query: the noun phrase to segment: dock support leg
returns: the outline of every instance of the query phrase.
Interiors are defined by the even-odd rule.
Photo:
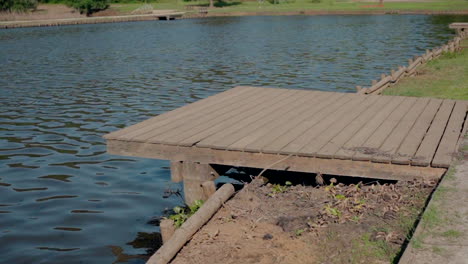
[[[182,182],[183,180],[183,170],[182,172],[183,166],[183,162],[181,161],[171,161],[170,167],[171,173],[171,181],[174,182]]]
[[[191,205],[197,200],[206,200],[210,194],[206,190],[207,181],[214,181],[219,175],[215,169],[211,165],[207,164],[201,164],[197,162],[183,161],[171,161],[171,177],[172,181],[179,182],[183,180],[184,186],[184,192],[185,200],[186,204]]]

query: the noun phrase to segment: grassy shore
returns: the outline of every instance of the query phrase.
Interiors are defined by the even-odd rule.
[[[434,193],[408,246],[400,262],[404,264],[435,263],[463,263],[466,259],[464,254],[468,240],[465,223],[468,219],[466,201],[466,191],[467,185],[463,184],[468,168],[468,139],[465,135],[465,144],[458,156],[458,160],[445,175]],[[455,99],[468,100],[468,40],[464,40],[461,45],[465,47],[462,51],[444,54],[439,58],[430,62],[419,69],[416,76],[403,79],[400,83],[385,90],[382,94],[389,95],[396,95]],[[465,200],[460,199],[462,196]]]
[[[364,12],[395,11],[430,11],[439,12],[450,11],[455,12],[468,11],[468,0],[448,0],[420,1],[384,2],[384,6],[378,6],[378,3],[374,2],[346,0],[295,0],[285,1],[280,4],[273,4],[267,1],[242,1],[232,0],[221,2],[215,1],[216,8],[211,9],[207,12],[214,14],[219,13],[247,13],[270,12],[297,12],[306,11],[329,12]],[[163,9],[186,10],[186,5],[208,6],[209,1],[193,1],[185,2],[181,0],[161,0],[151,4],[156,9]],[[112,8],[123,13],[128,13],[140,7],[143,3],[126,3],[124,4],[113,4]]]
[[[215,0],[215,8],[208,8],[210,0],[197,0],[193,1],[175,0],[156,0],[149,3],[137,2],[117,3],[111,4],[110,8],[93,14],[93,16],[116,16],[133,14],[132,12],[138,9],[151,10],[150,6],[155,10],[167,10],[182,11],[186,12],[187,17],[208,16],[238,16],[261,15],[288,15],[303,14],[307,15],[326,14],[375,14],[396,13],[403,14],[407,13],[418,14],[468,14],[468,0],[397,0],[384,0],[384,6],[379,6],[377,1],[369,2],[371,0],[279,0],[281,4],[274,4],[264,0],[260,1],[250,0],[229,0],[221,1]],[[77,12],[63,4],[40,4],[35,12],[19,13],[0,13],[0,21],[7,21],[57,19],[85,17]],[[197,10],[204,7],[207,13],[200,14]]]
[[[416,76],[404,79],[396,85],[384,90],[383,94],[388,95],[396,95],[409,96],[442,98],[468,100],[468,48],[464,48],[461,52],[449,53],[444,54],[439,58],[430,62],[419,69]],[[462,41],[462,46],[468,46],[468,40]]]

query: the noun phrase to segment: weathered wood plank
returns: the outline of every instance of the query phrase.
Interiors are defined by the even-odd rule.
[[[220,96],[206,103],[200,104],[195,107],[190,108],[187,106],[184,110],[177,113],[168,112],[167,115],[171,114],[170,117],[167,117],[162,120],[157,119],[159,116],[155,118],[150,122],[139,128],[131,130],[126,133],[119,136],[118,138],[122,140],[132,140],[138,136],[143,135],[174,123],[178,122],[183,119],[189,119],[202,113],[209,110],[213,111],[220,108],[223,105],[233,103],[237,100],[260,93],[266,91],[263,88],[259,89],[245,89],[245,93],[243,89],[239,90],[235,93],[226,95],[220,94]],[[209,97],[205,99],[211,99]]]
[[[151,124],[172,118],[189,113],[192,111],[197,111],[206,107],[209,107],[213,105],[218,103],[224,99],[234,98],[244,93],[249,93],[253,92],[253,89],[248,87],[243,86],[239,86],[220,93],[219,93],[192,103],[173,110],[159,115],[141,122],[105,135],[104,138],[109,139],[113,139],[118,138],[130,132],[137,131],[142,128],[146,127]]]
[[[368,177],[399,179],[407,177],[424,177],[421,173],[428,173],[437,178],[450,163],[452,155],[458,144],[468,106],[466,101],[459,101],[388,96],[364,96],[353,94],[281,89],[239,87],[175,110],[106,136],[110,147],[125,146],[136,152],[128,155],[148,155],[165,157],[172,161],[173,180],[181,181],[181,161],[198,161],[204,164],[218,164],[264,168],[283,158],[288,162],[281,161],[275,168],[311,172]],[[432,165],[441,168],[419,167]],[[123,153],[128,150],[112,150]],[[147,154],[147,149],[156,153]],[[395,170],[402,175],[396,176]]]
[[[423,112],[407,135],[397,151],[392,157],[392,163],[399,164],[410,164],[410,159],[414,156],[433,120],[443,100],[439,99],[431,99]]]
[[[261,98],[253,104],[247,109],[237,109],[229,112],[232,117],[214,122],[214,120],[211,120],[210,124],[206,124],[205,129],[200,130],[188,137],[184,135],[184,139],[179,141],[178,145],[184,146],[188,146],[196,144],[220,131],[227,129],[227,127],[240,121],[247,116],[253,111],[256,112],[261,107],[260,104],[266,100],[269,100],[269,98]]]
[[[368,95],[364,101],[360,101],[356,100],[357,104],[352,105],[347,108],[343,108],[342,112],[337,112],[335,117],[330,117],[327,121],[317,125],[319,127],[323,127],[322,131],[317,134],[312,134],[308,135],[311,139],[308,143],[298,150],[298,155],[304,155],[315,156],[319,149],[329,142],[329,141],[341,131],[350,123],[351,123],[363,112],[369,107],[376,103],[380,97],[378,96]],[[329,122],[331,124],[327,126]]]
[[[385,96],[379,96],[378,101],[357,117],[354,121],[349,124],[339,132],[339,134],[334,137],[321,148],[316,154],[317,157],[326,158],[333,158],[335,153],[352,137],[356,134],[356,132],[360,129],[373,117],[389,103],[395,97]]]
[[[295,154],[313,139],[322,133],[332,124],[338,119],[342,116],[348,113],[357,106],[364,101],[370,97],[364,96],[360,96],[356,98],[343,105],[335,111],[331,112],[324,118],[309,128],[301,135],[292,141],[287,145],[281,149],[281,153],[286,154]],[[310,155],[310,153],[299,153],[302,155]]]
[[[301,113],[305,107],[319,95],[325,93],[317,92],[304,91],[298,95],[298,98],[296,98],[290,103],[281,108],[259,120],[247,126],[247,128],[238,130],[235,137],[233,134],[228,137],[224,143],[227,145],[225,149],[232,150],[238,150],[243,151],[246,145],[261,136],[266,134],[279,125],[283,125],[285,122]]]
[[[238,122],[229,122],[229,126],[225,127],[224,129],[213,135],[197,143],[197,146],[202,147],[208,147],[225,149],[225,148],[232,143],[229,139],[230,136],[234,134],[234,138],[236,132],[242,129],[247,129],[250,124],[261,118],[290,103],[298,98],[299,91],[295,90],[287,90],[286,89],[287,93],[283,94],[275,100],[268,100],[265,107],[258,108],[239,119]]]
[[[411,165],[424,166],[429,166],[435,154],[437,148],[442,137],[451,114],[455,103],[453,100],[444,100],[431,125],[416,153],[414,158],[411,161]]]
[[[219,105],[215,108],[210,108],[199,111],[194,111],[193,114],[173,121],[163,126],[154,127],[150,130],[143,134],[133,137],[132,140],[145,142],[143,141],[151,140],[160,143],[172,143],[172,141],[165,139],[176,134],[184,133],[185,131],[190,129],[199,124],[203,125],[206,121],[223,115],[234,109],[244,109],[243,106],[266,96],[272,96],[283,91],[265,89],[254,94],[238,97],[234,100],[231,100]],[[156,137],[157,135],[157,139],[153,139]]]
[[[342,93],[327,93],[325,97],[317,97],[318,100],[308,102],[308,106],[306,109],[296,116],[287,121],[283,124],[274,128],[267,134],[249,144],[245,146],[244,151],[250,151],[255,152],[259,150],[264,152],[264,147],[270,144],[275,141],[281,136],[287,133],[309,118],[313,114],[330,105],[346,95]]]
[[[468,130],[468,114],[465,119],[465,121],[457,143],[456,150],[459,151],[460,151],[460,147],[463,145],[465,137],[468,136],[467,132]],[[467,112],[468,110],[468,102],[467,104]]]
[[[441,167],[448,168],[450,165],[457,151],[456,146],[462,130],[464,121],[466,116],[467,108],[467,103],[463,101],[457,101],[455,105],[446,128],[435,155],[432,161],[432,167]]]
[[[255,113],[271,106],[272,103],[278,102],[295,93],[296,91],[280,89],[272,89],[266,94],[262,94],[258,97],[253,97],[240,101],[236,104],[233,104],[215,112],[208,113],[195,119],[187,120],[174,130],[168,130],[165,134],[155,135],[147,141],[154,143],[161,143],[179,145],[183,140],[185,145],[192,145],[198,142],[198,139],[191,139],[192,141],[184,140],[190,138],[220,123],[233,122],[233,119],[239,119],[243,117],[250,116]]]
[[[240,166],[260,168],[265,168],[270,167],[275,170],[284,170],[315,173],[320,172],[324,174],[352,176],[378,179],[403,180],[411,180],[415,178],[426,179],[439,179],[447,169],[442,168],[422,167],[416,167],[404,165],[389,164],[347,160],[327,159],[323,159],[312,157],[291,156],[272,154],[219,150],[204,148],[175,146],[114,140],[108,140],[108,153],[117,155],[143,157],[148,158],[172,160],[183,160],[194,161],[206,164],[217,164],[233,166]]]
[[[343,105],[351,101],[355,97],[360,95],[347,94],[341,97],[330,105],[312,114],[305,120],[299,124],[295,127],[291,128],[287,133],[283,134],[269,144],[263,147],[262,151],[266,153],[280,153],[280,151],[292,141],[294,140],[323,119],[327,117],[331,113],[336,111]]]
[[[451,23],[449,26],[449,28],[453,29],[457,29],[466,28],[468,29],[468,23],[462,22],[454,22],[456,23]]]
[[[409,111],[405,114],[401,120],[397,125],[393,131],[387,138],[379,149],[379,152],[372,156],[371,160],[375,162],[386,162],[390,163],[392,157],[399,147],[402,142],[405,138],[410,130],[413,126],[425,108],[429,101],[429,98],[421,98],[416,101]]]
[[[358,148],[353,156],[353,160],[370,160],[372,156],[379,153],[383,153],[380,147],[387,138],[393,131],[400,121],[407,113],[408,111],[417,99],[415,98],[405,98],[404,102],[394,111],[384,121],[366,141],[363,145]]]
[[[329,97],[330,93],[318,92],[307,92],[307,96],[303,96],[303,102],[299,104],[300,103],[295,102],[292,106],[293,107],[291,111],[284,113],[279,117],[269,121],[268,123],[253,131],[252,131],[247,135],[232,144],[227,148],[230,150],[234,150],[245,151],[246,147],[250,144],[260,139],[267,137],[276,131],[286,126],[289,121],[305,113],[310,109],[316,105],[323,98]],[[254,149],[259,152],[262,147],[258,147]]]
[[[388,104],[380,111],[375,114],[373,118],[362,127],[349,141],[344,144],[342,148],[337,151],[334,156],[335,158],[344,159],[351,159],[355,153],[357,149],[363,145],[366,141],[384,121],[403,101],[405,97],[393,97],[392,101]]]

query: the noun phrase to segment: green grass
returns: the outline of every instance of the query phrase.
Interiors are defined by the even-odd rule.
[[[425,210],[422,216],[419,224],[422,228],[423,231],[417,235],[412,237],[411,242],[412,246],[417,249],[425,248],[428,244],[424,242],[426,238],[431,237],[433,238],[438,237],[442,237],[451,239],[455,239],[460,237],[464,234],[460,231],[449,228],[447,228],[458,222],[457,215],[448,214],[445,209],[449,204],[447,194],[456,191],[455,187],[442,184],[437,187],[432,196],[432,201]],[[456,171],[455,169],[455,165],[452,165],[444,177],[443,181],[452,180]],[[441,229],[446,231],[441,232]]]
[[[468,152],[468,145],[464,145],[462,149],[463,152]]]
[[[446,231],[441,234],[443,237],[450,238],[458,238],[462,236],[462,232],[460,231],[455,230],[451,229],[447,231]]]
[[[405,11],[423,10],[438,11],[453,11],[468,10],[468,0],[439,0],[424,2],[400,2],[384,3],[384,7],[378,7],[376,3],[362,2],[357,2],[350,0],[322,0],[318,3],[311,0],[290,0],[289,3],[285,2],[280,4],[272,4],[267,1],[260,2],[256,1],[250,1],[229,0],[215,4],[219,7],[209,10],[210,13],[232,13],[279,12],[321,11],[392,11],[396,10]],[[209,1],[193,1],[185,2],[181,0],[160,0],[151,3],[155,9],[171,9],[185,11],[185,5],[197,5],[208,6]],[[112,8],[123,13],[129,13],[145,3],[137,2],[134,3],[125,3],[113,4]]]
[[[455,99],[468,100],[468,49],[465,48],[462,52],[447,53],[423,66],[420,69],[421,74],[416,76],[403,79],[396,85],[384,90],[383,94],[388,95],[395,95],[438,98],[447,99]]]
[[[436,246],[433,246],[432,248],[432,252],[433,252],[439,255],[442,255],[445,251],[444,249]]]
[[[383,240],[371,240],[371,233],[365,233],[358,239],[353,240],[351,244],[352,249],[352,253],[350,257],[350,263],[361,263],[369,257],[387,262],[392,263],[398,251],[391,247],[387,241]]]

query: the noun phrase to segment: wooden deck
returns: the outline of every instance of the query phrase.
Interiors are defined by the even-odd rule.
[[[466,124],[468,101],[462,101],[392,96],[362,95],[355,94],[256,87],[238,87],[193,103],[107,135],[108,152],[112,154],[204,163],[287,170],[388,179],[437,178],[449,167]]]
[[[454,29],[456,30],[458,35],[463,38],[464,38],[468,37],[468,23],[462,23],[458,22],[460,23],[453,23],[449,25],[449,28]]]
[[[468,29],[468,23],[464,22],[456,22],[458,23],[453,23],[449,25],[449,28],[454,29]]]

